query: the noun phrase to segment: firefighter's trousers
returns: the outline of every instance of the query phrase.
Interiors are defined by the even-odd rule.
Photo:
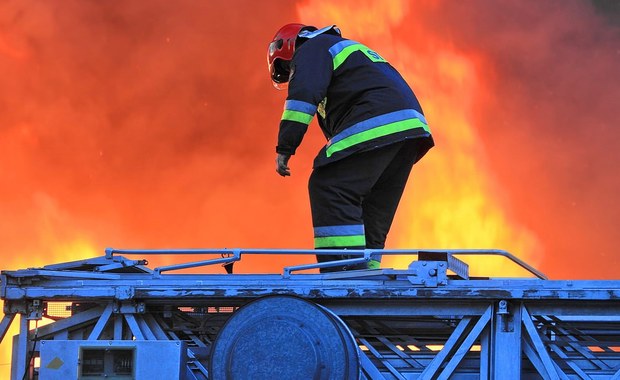
[[[314,232],[315,249],[383,249],[400,200],[413,165],[425,154],[428,148],[423,138],[402,141],[376,149],[354,154],[325,166],[315,168],[309,180],[309,192]],[[381,255],[372,255],[370,264],[354,265],[322,268],[321,272],[373,268],[378,268],[381,260]],[[348,255],[317,255],[318,262],[322,262],[350,258]]]

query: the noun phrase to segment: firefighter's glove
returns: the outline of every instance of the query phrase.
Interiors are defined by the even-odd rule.
[[[284,177],[286,176],[290,176],[290,170],[288,166],[288,162],[290,158],[290,155],[281,154],[277,154],[276,161],[276,169],[277,173]]]

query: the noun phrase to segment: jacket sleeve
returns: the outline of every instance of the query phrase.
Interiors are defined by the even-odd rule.
[[[307,41],[296,51],[291,64],[291,77],[289,81],[288,94],[280,123],[276,153],[293,155],[300,144],[317,110],[318,105],[326,95],[333,69],[332,59],[325,41],[320,35]]]

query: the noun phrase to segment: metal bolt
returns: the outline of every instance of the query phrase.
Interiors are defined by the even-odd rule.
[[[498,314],[508,314],[508,302],[505,300],[500,300],[498,304]]]

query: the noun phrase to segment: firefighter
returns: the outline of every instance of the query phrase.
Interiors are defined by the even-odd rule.
[[[398,72],[377,52],[355,41],[343,38],[338,27],[334,25],[319,29],[301,24],[287,24],[277,32],[268,48],[268,65],[273,85],[279,89],[289,89],[280,123],[276,151],[276,172],[284,177],[290,175],[289,160],[300,144],[309,124],[316,115],[327,142],[315,158],[308,186],[314,232],[314,249],[382,249],[413,165],[424,156],[434,143],[420,104],[409,86]],[[381,255],[373,253],[369,262],[363,264],[322,268],[321,272],[361,269],[376,269],[380,267]],[[318,262],[352,258],[344,254],[340,256],[317,255]]]

